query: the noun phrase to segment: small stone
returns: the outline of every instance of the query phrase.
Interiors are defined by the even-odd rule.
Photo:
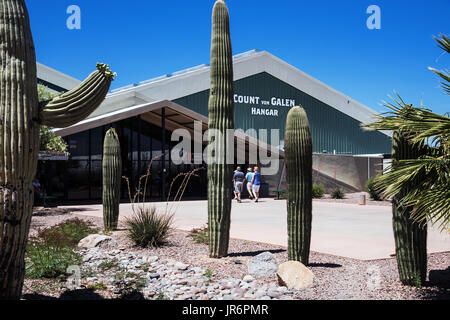
[[[276,290],[279,292],[283,294],[288,290],[285,286],[281,286]]]
[[[289,290],[288,290],[283,293],[286,295],[290,295],[294,294],[294,292]]]
[[[150,279],[158,279],[160,278],[160,274],[158,273],[151,273],[148,275]]]
[[[255,280],[254,279],[251,275],[246,275],[243,279],[244,282],[249,283]]]
[[[241,288],[245,290],[249,289],[250,285],[246,282],[242,282],[239,286]]]
[[[181,270],[187,270],[189,266],[189,265],[181,263],[182,262],[176,262],[178,263],[174,263],[176,264],[174,265],[176,269]]]
[[[148,264],[149,263],[153,263],[158,261],[160,259],[156,256],[151,256],[146,258]]]
[[[273,290],[269,290],[268,293],[267,293],[270,298],[277,298],[279,297],[279,293]]]
[[[235,288],[231,290],[231,294],[236,294],[242,296],[244,293],[245,292],[241,289],[239,288]]]
[[[250,293],[245,293],[244,296],[244,298],[251,299],[255,299],[255,295]]]
[[[266,290],[265,290],[259,289],[261,290],[256,291],[255,296],[257,299],[260,298],[261,298],[267,295],[267,294]]]
[[[238,265],[241,265],[242,263],[243,262],[239,259],[235,258],[234,260],[233,258],[233,262]]]

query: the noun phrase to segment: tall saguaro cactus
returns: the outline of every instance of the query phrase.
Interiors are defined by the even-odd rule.
[[[291,109],[288,114],[287,119],[285,139],[285,153],[286,175],[288,190],[287,202],[288,220],[288,252],[289,260],[298,261],[306,265],[309,263],[310,244],[311,240],[312,214],[312,142],[307,115],[303,107],[299,106]]]
[[[404,189],[401,194],[393,198],[393,225],[396,249],[396,255],[400,279],[403,284],[408,285],[421,285],[426,280],[427,270],[427,225],[423,226],[411,219],[412,207],[402,204],[402,196],[408,191]],[[416,159],[424,154],[424,146],[418,143],[414,144],[407,139],[401,132],[394,132],[393,139],[393,168],[395,171],[395,162],[401,160]]]
[[[98,65],[98,70],[79,86],[70,92],[45,103],[38,104],[35,50],[25,0],[0,0],[0,164],[0,299],[20,299],[25,272],[24,257],[32,213],[33,201],[32,181],[35,176],[39,147],[39,128],[43,124],[55,127],[66,127],[85,118],[98,107],[108,91],[113,75],[105,65]]]
[[[111,127],[108,131],[105,136],[103,154],[103,208],[104,226],[105,230],[116,230],[118,225],[120,198],[121,175],[122,169],[121,151],[119,139],[115,129]]]
[[[208,166],[208,211],[209,241],[210,257],[218,258],[228,255],[228,250],[232,194],[232,186],[233,164],[227,164],[227,153],[226,146],[228,145],[226,129],[234,129],[234,103],[232,47],[231,48],[229,18],[227,6],[223,0],[217,0],[213,8],[212,23],[211,66],[211,84],[208,110],[209,114],[209,131],[210,129],[209,145],[214,147],[214,155],[210,155]],[[210,132],[215,132],[221,134],[213,136]]]

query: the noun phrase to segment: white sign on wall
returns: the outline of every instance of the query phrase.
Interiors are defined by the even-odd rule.
[[[234,102],[236,103],[249,105],[251,108],[251,114],[257,116],[264,116],[279,117],[279,110],[273,107],[286,107],[290,108],[296,106],[296,103],[294,99],[285,98],[273,97],[269,99],[263,99],[258,96],[253,96],[234,94]]]

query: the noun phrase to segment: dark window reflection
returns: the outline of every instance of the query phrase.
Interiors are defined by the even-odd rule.
[[[109,128],[114,127],[119,135],[123,167],[121,174],[129,179],[132,192],[136,190],[141,180],[141,192],[144,191],[145,179],[139,178],[146,174],[150,163],[153,157],[153,162],[147,182],[146,195],[146,200],[161,200],[164,191],[166,198],[173,180],[181,172],[187,172],[195,168],[190,165],[174,166],[170,160],[170,150],[176,143],[171,141],[171,132],[166,130],[165,147],[166,156],[154,159],[162,154],[162,147],[163,133],[161,127],[142,120],[138,117],[134,117],[72,135],[64,138],[69,146],[70,157],[68,161],[54,161],[40,162],[38,176],[48,187],[49,194],[65,200],[92,200],[101,201],[102,195],[102,164],[104,135]],[[185,191],[185,197],[206,197],[206,170],[197,177],[193,177]],[[121,187],[121,200],[129,200],[127,182],[122,178]],[[179,181],[172,184],[172,198],[176,193],[179,187]]]

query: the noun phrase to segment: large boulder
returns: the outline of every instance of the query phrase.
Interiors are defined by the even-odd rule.
[[[264,252],[250,259],[247,264],[249,274],[255,276],[264,276],[273,275],[277,273],[278,267],[278,261],[272,253],[268,252]]]
[[[285,286],[290,290],[294,289],[299,290],[305,289],[309,287],[313,284],[314,274],[305,266],[301,263],[297,261],[289,261],[280,265],[277,273],[278,279],[280,286]]]
[[[114,238],[105,235],[93,234],[92,234],[83,239],[78,243],[78,247],[83,248],[87,248],[87,249],[91,248],[100,247],[112,247],[117,245],[117,243],[112,239]]]

